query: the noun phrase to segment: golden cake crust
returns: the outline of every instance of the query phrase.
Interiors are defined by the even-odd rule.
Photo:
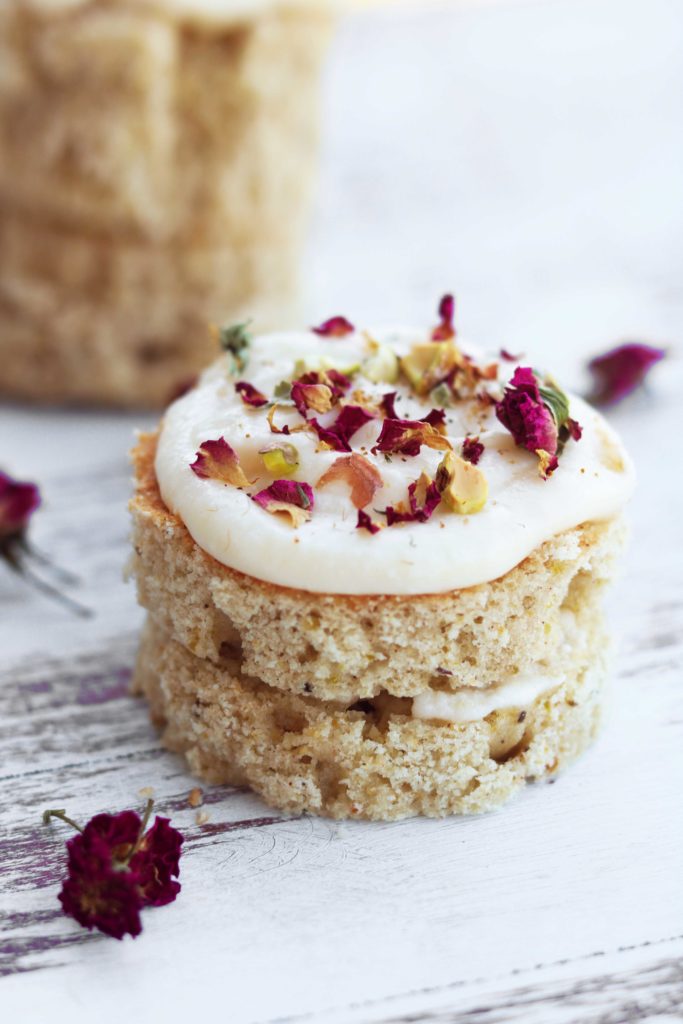
[[[572,659],[572,645],[563,643],[562,612],[572,611],[579,635],[586,633],[598,612],[600,595],[624,539],[621,521],[585,524],[549,540],[500,580],[445,594],[400,596],[371,595],[355,596],[322,594],[284,588],[250,577],[222,565],[199,548],[183,524],[162,502],[154,471],[156,434],[142,436],[133,454],[138,488],[132,501],[134,558],[139,598],[161,628],[196,656],[220,666],[237,657],[245,674],[280,690],[348,704],[386,692],[397,697],[412,697],[428,689],[455,690],[461,687],[484,687],[528,671],[563,672]]]

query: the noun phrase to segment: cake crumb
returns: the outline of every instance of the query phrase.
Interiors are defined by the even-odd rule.
[[[210,817],[207,811],[202,810],[197,812],[195,819],[197,825],[203,825],[208,822]]]
[[[141,788],[138,792],[139,796],[144,799],[149,799],[153,798],[154,794],[154,788],[149,786]]]
[[[200,807],[203,803],[204,796],[202,791],[199,787],[195,787],[190,792],[188,796],[187,801],[190,807],[195,808]]]

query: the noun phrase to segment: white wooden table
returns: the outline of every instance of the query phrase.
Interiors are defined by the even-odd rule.
[[[324,166],[309,260],[306,322],[337,311],[368,320],[428,318],[441,291],[456,288],[463,332],[493,347],[526,348],[578,387],[584,357],[627,334],[670,346],[671,356],[654,374],[651,390],[612,414],[635,456],[641,484],[632,508],[635,541],[611,610],[619,639],[612,719],[599,743],[555,785],[534,787],[499,814],[481,818],[372,824],[286,818],[247,793],[227,788],[207,789],[203,826],[185,802],[193,783],[179,759],[162,751],[143,704],[126,693],[141,614],[121,576],[127,553],[128,446],[141,417],[0,408],[0,465],[41,481],[46,503],[35,521],[34,540],[83,577],[79,597],[98,612],[89,623],[71,617],[0,570],[0,808],[0,1019],[12,1022],[161,1021],[293,1022],[428,1021],[612,1024],[683,1020],[683,604],[681,503],[683,270],[683,148],[681,128],[683,8],[678,0],[564,0],[559,2],[375,11],[342,24],[326,86]],[[187,836],[180,898],[173,906],[145,914],[143,936],[120,943],[83,931],[61,914],[57,899],[66,830],[39,824],[44,806],[65,806],[77,817],[139,804],[145,786]]]

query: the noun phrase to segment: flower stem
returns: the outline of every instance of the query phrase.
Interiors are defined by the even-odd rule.
[[[154,800],[149,798],[146,805],[137,839],[128,856],[127,863],[139,849],[145,833],[152,811],[154,804]]]
[[[66,814],[65,809],[48,809],[44,811],[42,816],[43,824],[48,825],[53,817],[61,820],[69,825],[82,834],[83,830],[82,827],[69,817]]]

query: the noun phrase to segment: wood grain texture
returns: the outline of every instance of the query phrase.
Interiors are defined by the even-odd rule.
[[[683,141],[680,131],[682,12],[677,0],[557,0],[547,3],[400,6],[352,16],[342,24],[327,82],[324,162],[309,261],[305,323],[339,311],[366,321],[425,319],[441,291],[456,287],[462,331],[487,345],[529,350],[571,384],[582,388],[585,357],[622,336],[640,336],[671,349],[648,391],[609,415],[634,455],[641,483],[631,510],[633,540],[622,579],[610,602],[617,643],[611,720],[598,744],[555,785],[535,786],[501,813],[481,818],[372,824],[286,818],[241,789],[206,788],[203,825],[186,799],[194,783],[180,760],[162,751],[143,704],[126,692],[142,616],[122,575],[127,557],[129,471],[126,452],[145,417],[0,407],[0,466],[40,480],[46,502],[35,522],[34,542],[82,578],[76,595],[97,613],[88,621],[72,617],[0,570],[0,1005],[2,1019],[38,1023],[134,1020],[228,1019],[232,1024],[455,1022],[459,1024],[606,1024],[683,1021],[683,597],[680,458],[683,304]],[[146,913],[142,937],[118,943],[83,931],[62,915],[57,900],[67,829],[39,822],[44,806],[65,806],[76,816],[142,804],[146,786],[186,836],[181,895],[173,906]]]

